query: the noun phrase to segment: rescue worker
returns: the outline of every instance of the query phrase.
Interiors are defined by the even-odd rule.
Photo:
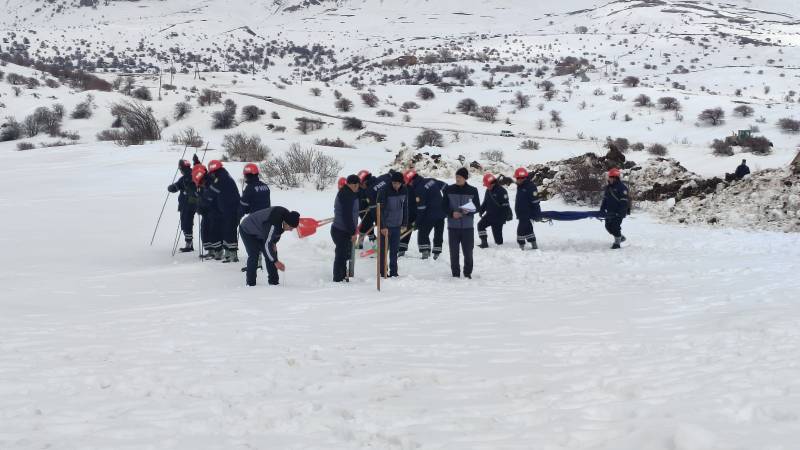
[[[216,208],[220,216],[220,230],[222,238],[222,247],[215,256],[217,260],[222,259],[221,253],[224,248],[225,255],[223,263],[238,262],[238,247],[237,228],[239,221],[240,194],[236,183],[219,160],[211,160],[208,167],[209,188],[214,194]]]
[[[245,186],[240,199],[240,216],[242,217],[248,214],[267,208],[271,206],[271,195],[269,186],[260,180],[258,166],[253,163],[247,163],[243,169],[243,174],[245,181]]]
[[[361,170],[358,175],[360,180],[360,191],[361,197],[360,210],[364,212],[359,228],[359,236],[357,246],[359,249],[363,248],[363,242],[365,237],[369,235],[370,242],[375,240],[373,231],[375,225],[377,198],[379,193],[391,183],[391,174],[386,174],[376,177],[366,170]]]
[[[295,211],[288,211],[285,207],[276,206],[260,210],[249,215],[244,219],[239,227],[239,233],[248,255],[246,273],[246,286],[256,286],[258,257],[262,253],[265,257],[269,285],[279,285],[279,271],[285,271],[285,265],[278,259],[277,244],[283,232],[293,230],[299,225],[300,217],[299,213]]]
[[[517,186],[517,195],[515,201],[515,212],[518,220],[517,235],[517,242],[521,250],[525,251],[526,242],[531,244],[532,249],[538,249],[537,242],[533,227],[532,220],[538,220],[541,216],[541,208],[536,186],[531,180],[528,172],[523,166],[515,170],[514,176]]]
[[[403,174],[396,172],[392,172],[390,184],[378,193],[377,200],[381,209],[381,224],[379,244],[380,274],[386,274],[386,249],[388,241],[389,256],[389,266],[388,277],[399,277],[397,260],[399,251],[400,239],[401,234],[406,231],[408,224],[408,216],[407,192],[404,182]]]
[[[445,182],[432,178],[424,178],[413,172],[407,176],[409,180],[409,187],[413,192],[414,203],[409,206],[416,209],[415,220],[418,238],[418,245],[422,259],[428,259],[433,253],[433,260],[438,259],[442,252],[445,223],[447,213],[443,206],[442,190],[447,186]],[[431,245],[431,231],[433,231],[433,245]]]
[[[486,189],[483,201],[479,210],[481,218],[477,224],[478,234],[481,242],[478,247],[484,249],[489,247],[487,229],[491,228],[494,241],[497,245],[503,245],[503,230],[504,224],[512,219],[512,213],[509,202],[508,194],[504,187],[499,184],[495,176],[490,173],[486,173],[483,178],[483,184]]]
[[[194,251],[193,242],[194,217],[197,210],[197,190],[192,178],[192,167],[189,161],[185,160],[180,160],[178,164],[181,176],[176,182],[168,186],[167,190],[172,193],[179,193],[178,200],[178,210],[180,214],[180,226],[184,236],[185,242],[185,246],[179,251],[185,253]]]
[[[335,246],[335,255],[333,269],[333,282],[348,281],[347,274],[347,261],[353,257],[352,250],[357,238],[358,216],[360,199],[358,193],[360,181],[357,175],[350,175],[345,180],[345,185],[338,191],[334,204],[334,219],[331,230],[331,236]]]
[[[193,169],[193,178],[198,190],[198,212],[201,217],[200,227],[204,253],[203,258],[210,259],[222,260],[221,215],[215,205],[215,194],[210,188],[210,180],[207,175],[208,169],[197,161]]]
[[[737,167],[735,171],[734,176],[736,180],[740,180],[744,178],[745,176],[750,174],[750,170],[746,163],[746,159],[743,159],[741,164]]]
[[[617,168],[613,168],[608,171],[607,184],[604,194],[604,197],[600,207],[600,212],[605,218],[605,228],[614,238],[614,242],[611,249],[620,249],[622,245],[619,245],[627,239],[621,234],[621,225],[623,220],[630,211],[630,205],[627,186],[621,180],[621,171]]]
[[[464,255],[463,275],[470,280],[473,270],[474,228],[474,216],[480,208],[480,200],[478,190],[466,182],[469,176],[468,169],[461,167],[456,173],[456,183],[445,187],[443,194],[443,207],[447,214],[448,237],[452,277],[461,278],[460,256],[461,251]]]

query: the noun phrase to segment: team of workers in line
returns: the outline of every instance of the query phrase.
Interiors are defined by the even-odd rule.
[[[448,231],[448,242],[452,277],[472,278],[473,268],[474,231],[477,226],[480,248],[487,248],[490,228],[495,245],[503,245],[503,227],[515,214],[518,221],[516,241],[521,250],[538,248],[532,222],[541,220],[542,212],[536,186],[526,168],[518,168],[514,174],[517,190],[513,213],[507,191],[493,174],[484,174],[483,185],[486,189],[482,202],[477,189],[468,183],[469,171],[461,167],[455,174],[455,183],[449,185],[437,179],[423,177],[411,169],[403,173],[393,171],[376,177],[366,170],[339,180],[339,190],[335,198],[331,234],[335,247],[333,281],[348,281],[348,261],[355,257],[354,249],[363,249],[367,236],[377,248],[381,273],[389,277],[398,277],[398,258],[408,250],[412,232],[417,231],[417,243],[422,259],[438,259],[442,252],[445,225]],[[205,258],[229,263],[239,261],[237,231],[248,254],[245,271],[247,286],[254,286],[263,255],[270,285],[279,284],[279,271],[285,270],[285,265],[278,259],[277,244],[283,232],[295,229],[300,223],[299,213],[280,206],[272,206],[269,187],[260,180],[258,166],[249,162],[243,169],[245,187],[241,195],[235,181],[219,160],[211,160],[206,168],[195,155],[193,164],[184,160],[178,161],[182,177],[168,187],[169,192],[179,192],[178,207],[185,245],[180,252],[194,252],[194,215],[200,214],[200,234]],[[615,238],[611,249],[618,249],[625,238],[621,232],[622,221],[630,210],[627,187],[622,183],[620,169],[612,168],[608,173],[608,180],[600,210],[606,229]],[[374,232],[379,221],[380,229]]]

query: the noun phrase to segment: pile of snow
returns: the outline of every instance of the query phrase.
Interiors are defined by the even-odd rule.
[[[742,180],[728,183],[720,182],[714,192],[683,198],[676,202],[669,202],[652,206],[663,217],[683,223],[694,224],[714,224],[726,227],[748,228],[789,232],[800,232],[800,175],[791,173],[790,169],[773,169],[754,173]]]
[[[456,171],[463,167],[467,167],[473,177],[481,177],[486,173],[500,174],[513,172],[514,168],[508,163],[504,161],[493,161],[482,158],[478,160],[469,160],[462,155],[455,157],[442,152],[439,147],[424,147],[418,150],[413,150],[403,146],[397,154],[393,162],[387,168],[402,171],[413,169],[421,175],[448,181],[453,178]]]

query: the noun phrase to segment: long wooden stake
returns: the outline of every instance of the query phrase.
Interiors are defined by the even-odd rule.
[[[382,258],[376,258],[377,266],[376,272],[377,286],[377,290],[380,291],[381,289],[381,271],[380,267]],[[381,207],[379,203],[377,207],[376,224],[378,230],[380,230],[381,220]],[[380,246],[378,246],[379,252],[380,254]],[[380,233],[379,238],[380,240]]]

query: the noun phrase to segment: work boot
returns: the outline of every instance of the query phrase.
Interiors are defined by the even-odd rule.
[[[533,250],[537,250],[538,248],[537,241],[535,240],[531,241],[530,240],[531,247]]]
[[[223,258],[223,249],[219,248],[221,249],[215,249],[214,252],[214,260],[221,261]]]
[[[404,250],[399,250],[398,253],[398,257],[403,257],[405,255],[406,251]]]
[[[433,256],[433,260],[437,260],[439,258],[440,254],[441,253],[434,253]]]
[[[206,253],[205,253],[200,257],[203,259],[213,259],[215,256],[214,250],[212,249],[205,249]]]
[[[184,253],[193,252],[194,250],[193,245],[193,241],[191,240],[186,240],[185,243],[185,247],[181,248],[180,247],[180,252]]]
[[[427,251],[423,251],[421,255],[421,259],[425,260],[426,259],[430,258],[431,253]]]
[[[518,243],[518,247],[519,245],[520,250],[525,251],[526,247],[526,244],[524,243]]]
[[[623,235],[621,235],[621,242],[625,242],[627,240],[625,236]]]
[[[486,237],[482,236],[480,239],[482,240],[478,246],[480,248],[485,249],[489,247],[488,240]]]
[[[612,246],[611,245],[611,249],[620,249],[621,247],[622,238],[620,237],[615,237],[615,240]]]
[[[230,250],[226,249],[225,254],[226,252],[225,259],[223,263],[239,262],[237,251],[236,249]]]

